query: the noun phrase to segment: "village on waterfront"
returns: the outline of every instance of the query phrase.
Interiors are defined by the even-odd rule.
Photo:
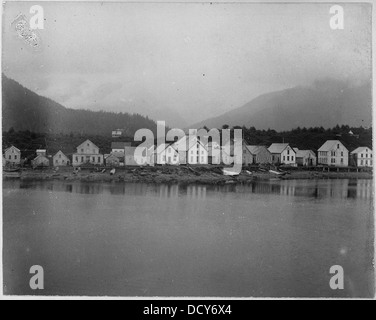
[[[317,151],[311,150],[301,150],[288,143],[273,143],[269,146],[263,145],[251,145],[243,138],[241,142],[241,154],[234,154],[234,139],[228,141],[222,146],[218,141],[203,142],[199,136],[185,136],[172,142],[142,147],[142,153],[135,152],[138,147],[131,142],[125,141],[122,128],[112,131],[111,153],[103,154],[98,146],[92,141],[88,139],[77,146],[75,153],[67,154],[61,150],[51,155],[48,149],[37,149],[30,161],[24,156],[24,152],[15,145],[5,148],[3,156],[3,174],[4,178],[74,180],[89,181],[161,182],[218,183],[231,183],[251,181],[261,179],[309,179],[332,178],[372,178],[373,157],[371,148],[365,146],[359,146],[353,150],[348,150],[341,140],[327,140]],[[228,169],[232,163],[237,162],[242,164],[242,172],[235,173]],[[348,135],[354,135],[351,130]]]

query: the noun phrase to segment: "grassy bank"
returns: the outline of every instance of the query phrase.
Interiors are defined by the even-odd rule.
[[[53,169],[37,170],[27,169],[18,174],[11,174],[8,176],[14,178],[16,177],[22,180],[55,180],[95,182],[110,182],[114,181],[125,182],[168,183],[179,182],[190,183],[213,184],[238,183],[246,183],[247,181],[258,180],[283,179],[285,180],[300,179],[372,179],[373,175],[369,172],[330,172],[316,171],[294,170],[282,177],[276,175],[268,172],[255,171],[250,174],[243,170],[240,175],[235,177],[222,175],[220,167],[211,167],[207,166],[197,167],[175,166],[166,166],[162,167],[126,168],[116,169],[116,173],[111,176],[109,168],[104,172],[97,172],[92,169],[83,169],[78,172],[74,172],[73,168],[60,168],[56,173]],[[3,178],[7,178],[7,174],[3,174]]]

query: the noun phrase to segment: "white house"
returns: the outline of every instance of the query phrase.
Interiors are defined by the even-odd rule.
[[[252,148],[251,148],[243,142],[242,149],[242,164],[244,165],[248,165],[253,164],[254,156],[255,156],[252,152]]]
[[[21,151],[17,148],[13,146],[12,146],[8,148],[7,148],[4,153],[4,156],[7,163],[16,164],[20,164],[21,160]]]
[[[76,148],[77,152],[73,154],[72,161],[73,166],[78,166],[83,164],[102,165],[103,165],[104,161],[104,159],[103,154],[99,154],[99,147],[97,147],[94,143],[89,140],[87,140],[81,144]]]
[[[174,144],[171,144],[167,145],[164,151],[165,153],[165,163],[168,164],[176,165],[179,164],[179,154],[177,150],[175,148]]]
[[[372,167],[373,165],[373,158],[372,151],[370,148],[366,147],[358,147],[358,148],[354,150],[350,153],[353,164],[354,164],[358,167]]]
[[[328,140],[319,148],[318,153],[318,163],[331,166],[348,166],[349,153],[346,147],[338,140]]]
[[[116,156],[112,153],[110,154],[106,154],[104,155],[105,165],[107,166],[116,167],[120,166],[120,158]]]
[[[45,156],[41,154],[40,153],[37,157],[32,160],[32,166],[35,167],[49,167],[50,163],[48,158]]]
[[[296,148],[294,148],[294,150],[296,153],[296,161],[297,165],[302,166],[316,166],[317,162],[317,158],[315,153],[311,150],[300,150]]]
[[[68,157],[60,150],[53,156],[53,166],[55,167],[62,166],[66,166],[70,165],[70,161]]]
[[[179,164],[208,164],[208,151],[202,142],[198,138],[197,136],[184,136],[176,142],[171,145],[178,152],[179,158]]]
[[[272,162],[272,154],[271,154],[266,146],[246,145],[246,146],[249,151],[253,156],[252,164],[271,164]]]
[[[296,153],[290,145],[286,143],[273,143],[268,149],[268,150],[272,155],[272,162],[275,164],[283,164],[295,166],[296,164]]]
[[[220,164],[221,160],[221,148],[219,143],[215,141],[211,141],[213,142],[209,142],[205,147],[208,153],[208,163],[211,164]]]

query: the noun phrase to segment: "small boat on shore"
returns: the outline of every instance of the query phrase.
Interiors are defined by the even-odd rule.
[[[4,172],[10,173],[11,172],[19,172],[22,170],[19,168],[6,168],[8,169],[4,169]]]
[[[287,174],[287,172],[281,172],[273,170],[269,170],[269,172],[278,176],[283,176]]]
[[[222,171],[224,175],[229,176],[237,176],[240,174],[237,172],[231,171],[223,168]]]
[[[110,172],[110,175],[114,175],[116,173],[116,169],[112,169]]]

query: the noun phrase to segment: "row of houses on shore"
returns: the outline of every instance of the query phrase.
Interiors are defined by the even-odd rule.
[[[110,154],[101,154],[99,147],[89,140],[85,141],[78,146],[73,154],[64,154],[61,150],[53,155],[48,155],[45,149],[36,150],[36,157],[31,161],[32,167],[51,167],[72,166],[77,167],[85,165],[105,166],[112,167],[143,165],[152,163],[177,165],[182,164],[216,164],[229,163],[238,156],[234,153],[234,144],[230,143],[222,147],[217,142],[209,142],[205,146],[199,138],[187,136],[170,143],[163,143],[157,146],[143,147],[140,154],[136,153],[136,147],[129,142],[112,142]],[[352,166],[361,167],[373,167],[372,150],[365,146],[357,148],[351,152],[338,140],[328,140],[318,149],[317,154],[311,150],[300,150],[291,146],[287,143],[274,143],[268,147],[264,146],[249,145],[242,141],[242,159],[236,159],[237,163],[241,163],[246,166],[250,165],[267,164],[294,166],[315,166],[320,165],[342,167]],[[22,165],[21,150],[13,145],[5,150],[3,157],[3,165]]]

